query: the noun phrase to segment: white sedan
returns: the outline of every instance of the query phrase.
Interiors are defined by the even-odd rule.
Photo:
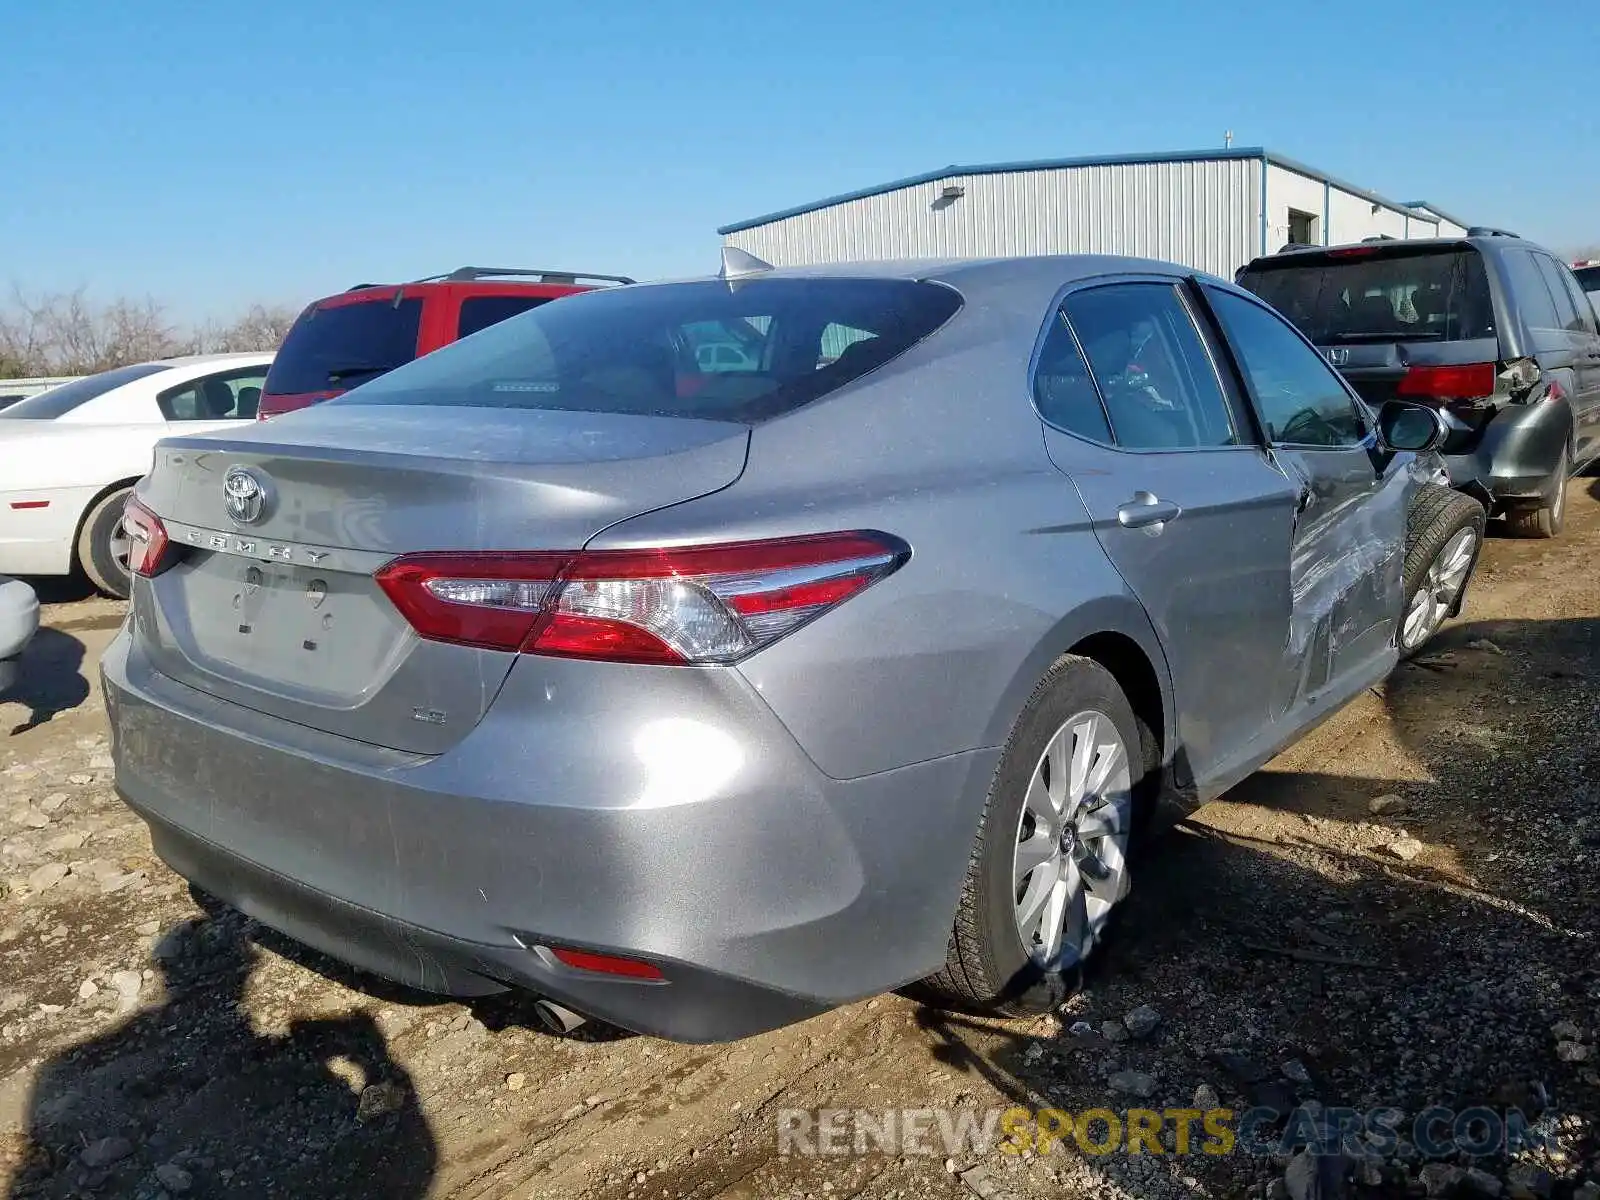
[[[121,367],[67,383],[0,410],[0,574],[31,576],[66,575],[79,568],[104,593],[125,598],[128,590],[128,542],[121,523],[123,503],[134,483],[149,469],[155,442],[171,433],[223,429],[253,421],[272,354],[250,353],[183,357]]]

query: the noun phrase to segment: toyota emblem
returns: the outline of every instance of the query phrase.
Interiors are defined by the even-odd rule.
[[[226,511],[231,519],[242,524],[254,523],[260,520],[265,512],[268,496],[267,486],[264,481],[246,468],[236,466],[229,469],[224,478],[223,487]]]

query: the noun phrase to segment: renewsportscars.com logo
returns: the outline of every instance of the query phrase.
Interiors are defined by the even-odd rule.
[[[1411,1116],[1395,1108],[1356,1109],[1186,1108],[1112,1110],[1101,1106],[1079,1111],[1014,1107],[1009,1109],[938,1108],[777,1110],[776,1125],[779,1155],[840,1156],[871,1154],[953,1156],[998,1150],[1006,1154],[1072,1152],[1095,1156],[1117,1153],[1164,1155],[1289,1155],[1305,1149],[1316,1155],[1386,1158],[1408,1155],[1421,1159],[1509,1154],[1546,1145],[1549,1139],[1519,1110],[1429,1108]]]

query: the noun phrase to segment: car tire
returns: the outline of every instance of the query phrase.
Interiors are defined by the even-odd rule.
[[[76,548],[77,561],[92,585],[105,595],[118,599],[127,599],[131,580],[127,564],[126,548],[118,548],[117,539],[126,537],[122,533],[123,507],[133,488],[129,486],[115,489],[98,500],[90,510],[81,527]]]
[[[913,994],[941,1007],[1009,1016],[1047,1012],[1080,986],[1083,967],[1108,932],[1110,919],[1127,890],[1130,844],[1151,804],[1158,743],[1136,716],[1114,677],[1096,661],[1067,655],[1056,662],[1028,700],[1001,754],[970,859],[943,969],[922,981]],[[1055,954],[1034,934],[1025,942],[1024,913],[1043,896],[1045,917],[1059,908],[1063,931]],[[1110,764],[1106,785],[1074,798],[1072,784]],[[1077,745],[1086,743],[1093,748],[1081,773],[1070,763]],[[1036,814],[1048,803],[1058,823],[1052,831]],[[1053,779],[1051,761],[1069,764]],[[1023,877],[1021,867],[1037,858],[1042,860]],[[1118,750],[1104,755],[1114,738]]]
[[[1421,650],[1447,618],[1458,614],[1482,548],[1487,512],[1475,498],[1442,486],[1428,483],[1415,496],[1409,513],[1403,579],[1404,601],[1398,639],[1401,658],[1409,658]]]
[[[1565,500],[1569,461],[1567,449],[1563,447],[1553,477],[1553,488],[1549,501],[1536,506],[1513,509],[1506,513],[1508,527],[1520,537],[1548,539],[1558,536],[1564,526]]]

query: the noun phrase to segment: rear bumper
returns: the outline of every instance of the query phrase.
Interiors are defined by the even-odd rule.
[[[1572,427],[1571,414],[1565,402],[1543,402],[1524,405],[1507,405],[1490,420],[1470,450],[1444,456],[1453,486],[1475,493],[1493,506],[1544,500],[1550,491],[1550,479],[1563,448],[1568,444]]]
[[[518,683],[518,668],[483,722],[453,749],[430,759],[379,750],[258,713],[188,688],[152,671],[125,631],[101,660],[120,792],[150,825],[157,850],[179,873],[273,927],[326,953],[411,986],[460,996],[523,987],[626,1028],[689,1042],[742,1037],[914,979],[939,967],[995,752],[972,752],[845,782],[821,774],[736,672],[663,669],[684,692],[653,736],[619,703],[615,718],[585,711],[586,736],[572,738],[562,718],[560,673],[579,665],[546,659]],[[666,982],[635,982],[573,971],[528,948],[537,945],[572,946],[645,959],[661,967]]]

